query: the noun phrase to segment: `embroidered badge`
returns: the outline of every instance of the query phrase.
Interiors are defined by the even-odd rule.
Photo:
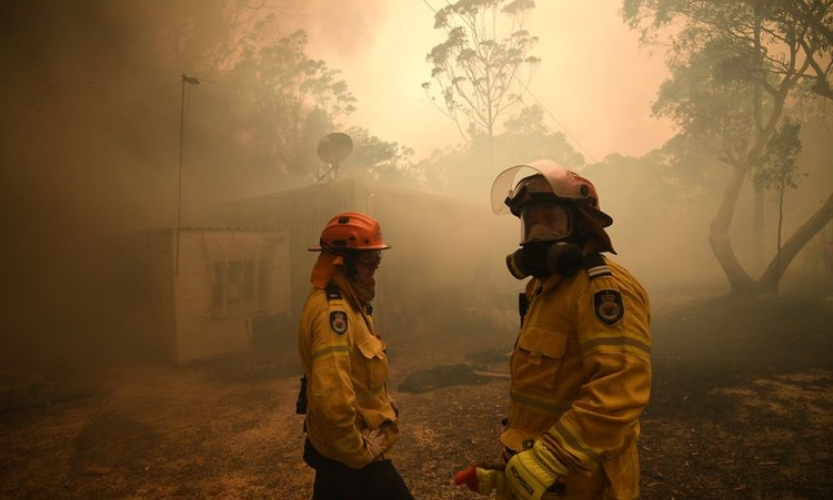
[[[594,295],[594,313],[599,320],[607,325],[612,326],[622,318],[624,314],[624,307],[621,294],[618,290],[599,290]]]
[[[341,336],[347,331],[348,327],[348,319],[346,313],[343,311],[331,311],[330,313],[329,322],[330,328],[337,336]]]

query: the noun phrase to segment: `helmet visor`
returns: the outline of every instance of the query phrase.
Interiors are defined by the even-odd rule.
[[[525,177],[539,173],[534,169],[526,165],[516,165],[505,170],[497,177],[493,183],[491,194],[491,203],[493,212],[498,215],[509,214],[510,210],[506,202],[514,196],[516,191],[515,186],[517,177]]]
[[[565,238],[571,234],[572,226],[571,211],[561,203],[543,202],[531,203],[522,208],[520,215],[522,226],[521,245],[541,241],[553,241]]]

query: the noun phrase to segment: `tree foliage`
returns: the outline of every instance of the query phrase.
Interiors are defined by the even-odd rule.
[[[796,179],[798,175],[796,161],[802,149],[802,145],[800,137],[801,124],[790,120],[785,120],[773,134],[767,144],[761,162],[761,167],[755,170],[752,177],[753,183],[758,187],[765,189],[775,189],[781,191],[786,187],[793,188],[799,188]]]
[[[221,157],[237,172],[246,167],[269,175],[282,185],[311,183],[324,180],[332,174],[316,154],[318,142],[328,133],[344,129],[349,116],[355,111],[357,102],[339,71],[307,55],[308,34],[301,29],[282,36],[281,22],[293,13],[290,2],[281,0],[209,0],[213,8],[208,12],[194,8],[193,0],[186,0],[170,6],[182,29],[171,33],[171,43],[178,58],[190,61],[189,67],[201,68],[215,78],[215,107],[212,147],[222,149]],[[354,159],[361,157],[367,148],[374,153],[363,159],[374,162],[367,165],[372,170],[385,163],[400,164],[408,151],[403,147],[401,151],[380,146],[387,143],[365,131],[356,129]],[[365,137],[374,137],[366,145]],[[382,160],[385,152],[391,155]]]
[[[214,74],[230,69],[246,52],[269,43],[274,29],[282,16],[288,12],[288,2],[284,0],[168,0],[156,4],[157,11],[170,21],[160,25],[160,34],[169,48],[168,52],[174,63],[181,65],[182,69],[201,74]]]
[[[272,44],[244,51],[239,62],[229,71],[227,83],[239,93],[238,107],[233,111],[237,117],[236,122],[242,126],[237,136],[250,147],[258,148],[273,168],[285,175],[308,175],[314,166],[309,164],[318,139],[325,134],[337,128],[339,123],[355,111],[355,99],[343,80],[338,79],[339,71],[329,68],[324,61],[311,59],[306,54],[307,34],[303,31],[297,31]]]
[[[819,107],[806,105],[815,99],[826,98],[833,68],[830,29],[833,22],[833,2],[829,0],[771,1],[624,0],[622,14],[633,29],[640,29],[645,41],[664,40],[670,43],[668,66],[673,76],[662,85],[654,110],[655,114],[673,119],[685,143],[695,150],[711,152],[714,159],[729,165],[733,171],[708,234],[712,248],[735,293],[753,292],[772,289],[787,266],[770,266],[758,280],[753,279],[736,258],[731,240],[730,227],[743,182],[753,173],[763,180],[768,169],[783,170],[800,151],[794,142],[799,135],[789,124],[803,122]],[[820,209],[821,217],[811,218],[779,252],[789,248],[791,258],[833,215],[832,195]]]
[[[459,0],[445,6],[436,13],[434,28],[445,32],[447,39],[433,48],[425,59],[432,65],[431,80],[422,85],[435,105],[439,96],[438,108],[455,121],[463,139],[470,145],[482,138],[490,140],[495,136],[498,119],[520,103],[539,59],[528,54],[539,39],[524,29],[525,15],[536,6],[532,0]]]
[[[424,176],[419,167],[413,160],[414,150],[410,147],[387,141],[372,134],[366,127],[350,127],[344,132],[352,139],[353,147],[351,154],[339,165],[334,168],[330,165],[321,165],[315,170],[316,182],[325,182],[347,176],[370,179],[396,185],[414,187],[421,185],[424,180]]]

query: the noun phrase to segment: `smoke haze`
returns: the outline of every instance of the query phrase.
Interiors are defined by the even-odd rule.
[[[661,48],[639,48],[637,35],[623,24],[618,14],[619,2],[609,2],[599,5],[579,0],[538,2],[525,27],[540,40],[531,53],[542,59],[526,98],[529,104],[539,103],[547,110],[546,123],[553,131],[565,133],[576,149],[590,161],[601,161],[607,154],[616,153],[638,156],[660,145],[672,135],[668,122],[650,116],[650,107],[660,83],[667,75]],[[342,70],[360,104],[350,124],[365,126],[372,124],[378,135],[416,148],[418,156],[424,157],[453,141],[460,142],[454,124],[442,115],[427,98],[420,84],[430,80],[430,68],[424,58],[433,46],[444,41],[443,33],[432,28],[435,11],[446,4],[438,1],[376,2],[386,6],[373,21],[371,34],[351,26],[350,35],[311,42],[311,51]],[[354,51],[356,37],[361,40],[361,52]]]
[[[148,326],[145,229],[176,225],[181,107],[187,111],[181,212],[184,223],[196,223],[203,208],[215,202],[278,190],[284,187],[268,171],[245,177],[234,171],[232,158],[215,158],[207,145],[223,140],[212,135],[212,124],[222,119],[222,89],[208,69],[190,66],[189,57],[198,49],[210,50],[187,36],[193,26],[181,20],[210,22],[211,12],[190,19],[182,13],[201,4],[197,1],[131,2],[33,0],[4,2],[0,10],[0,64],[5,68],[0,88],[3,101],[0,194],[5,232],[3,251],[2,352],[17,362],[36,362],[81,348],[76,339],[131,339]],[[615,12],[594,14],[589,2],[542,2],[531,30],[542,38],[536,53],[545,63],[532,91],[558,121],[549,124],[557,132],[562,125],[583,153],[600,161],[608,153],[639,154],[659,145],[668,136],[667,126],[649,117],[649,103],[663,74],[658,61],[639,56],[634,36],[616,21]],[[310,53],[338,69],[360,102],[351,124],[365,126],[384,139],[416,147],[421,156],[455,142],[455,133],[426,100],[419,85],[430,75],[423,57],[438,40],[431,27],[433,14],[424,2],[374,1],[331,2],[330,0],[279,2],[281,36],[303,27],[310,33]],[[622,261],[651,286],[689,278],[710,282],[721,277],[705,240],[714,204],[704,203],[678,214],[652,210],[663,215],[649,225],[630,214],[653,211],[619,179],[598,179],[603,208],[614,216],[613,240]],[[488,251],[498,260],[514,249],[518,230],[510,219],[485,218]],[[180,76],[184,73],[205,78],[199,88],[187,87],[183,98]],[[442,221],[434,219],[418,230],[435,230]],[[521,285],[500,277],[500,290]],[[454,275],[437,261],[435,275]],[[218,181],[211,185],[201,169],[215,173]],[[397,225],[395,214],[383,214],[386,224]],[[396,248],[404,262],[409,248]],[[484,192],[481,212],[489,216]],[[293,242],[307,247],[313,241]]]

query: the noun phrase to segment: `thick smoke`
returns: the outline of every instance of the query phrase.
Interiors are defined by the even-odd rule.
[[[3,308],[0,326],[0,352],[19,361],[37,361],[42,357],[89,356],[89,350],[115,339],[133,338],[146,321],[147,275],[144,260],[146,228],[175,225],[177,220],[180,113],[185,107],[187,124],[182,210],[186,218],[214,196],[201,193],[202,177],[195,169],[224,169],[199,154],[201,139],[210,138],[211,117],[199,110],[215,93],[203,90],[203,98],[191,89],[182,99],[180,74],[202,71],[193,61],[213,47],[200,45],[201,36],[213,35],[212,16],[226,15],[219,2],[175,1],[155,2],[63,1],[35,0],[4,2],[0,10],[0,63],[4,68],[0,89],[3,101],[0,195],[5,233],[3,240]],[[339,14],[331,10],[331,2],[275,2],[271,7],[285,22],[281,29],[306,28],[349,50],[357,50],[370,17],[376,11],[340,3]],[[242,195],[262,179],[237,179],[234,194]]]

